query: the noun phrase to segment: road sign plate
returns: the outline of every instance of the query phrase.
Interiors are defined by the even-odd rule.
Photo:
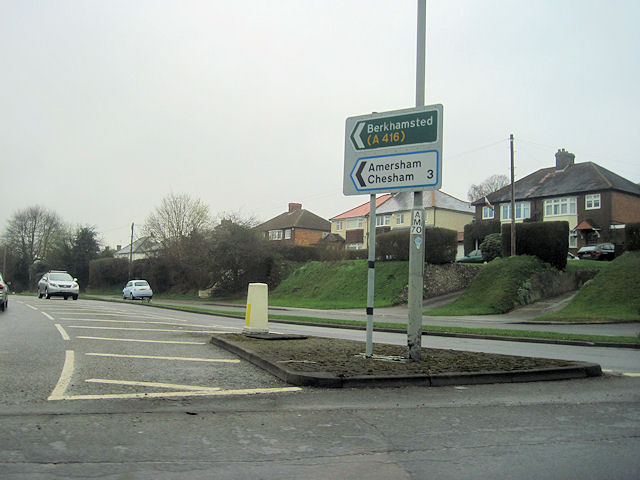
[[[347,118],[346,124],[344,176],[343,181],[343,194],[350,195],[398,191],[438,189],[441,185],[442,159],[442,104],[423,107]]]

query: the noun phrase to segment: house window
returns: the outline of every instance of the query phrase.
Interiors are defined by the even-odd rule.
[[[544,204],[545,206],[545,217],[557,216],[570,215],[575,215],[577,212],[576,204],[577,204],[575,197],[567,197],[565,198],[560,198],[545,200]]]
[[[340,221],[336,221],[336,231],[342,231],[343,229],[343,222],[341,219]]]
[[[494,209],[493,207],[483,206],[482,213],[482,219],[493,219],[494,217]]]
[[[377,227],[384,226],[389,226],[390,224],[390,215],[383,215],[381,216],[377,216],[376,219],[376,225]]]
[[[287,239],[291,239],[292,235],[292,230],[290,229],[285,229],[284,234],[284,238]]]
[[[269,240],[282,240],[282,230],[270,230],[269,233]]]
[[[404,223],[404,213],[400,213],[396,214],[396,225],[403,225]]]
[[[578,235],[576,231],[577,230],[571,230],[569,236],[569,248],[577,248],[578,244]]]
[[[516,220],[526,219],[530,218],[530,202],[516,202],[515,206],[516,212]],[[501,204],[501,220],[511,220],[511,203]]]
[[[590,194],[585,196],[585,209],[588,210],[595,209],[599,209],[601,205],[601,195],[599,194]]]
[[[347,230],[359,229],[363,228],[363,220],[362,216],[357,218],[349,219],[347,221]]]

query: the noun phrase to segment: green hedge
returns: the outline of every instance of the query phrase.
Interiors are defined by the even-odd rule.
[[[626,250],[629,251],[640,250],[640,223],[630,223],[625,226],[625,240]]]
[[[566,266],[568,249],[569,224],[565,221],[558,221],[556,222],[534,222],[520,223],[516,224],[516,255],[532,255],[537,257],[543,261],[548,263],[560,270],[564,270]],[[502,227],[502,255],[506,257],[510,256],[511,248],[511,224],[504,224]]]
[[[431,264],[444,264],[454,262],[457,250],[457,232],[453,230],[441,228],[425,228],[425,235],[424,244],[425,252],[425,262]],[[409,259],[409,247],[410,233],[408,229],[406,230],[395,230],[376,235],[376,256],[378,260],[394,260],[405,261]]]
[[[493,221],[481,221],[465,225],[464,230],[464,250],[466,256],[473,250],[476,249],[476,245],[480,245],[488,235],[501,232],[500,222],[492,220]]]

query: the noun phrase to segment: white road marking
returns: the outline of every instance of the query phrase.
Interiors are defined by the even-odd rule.
[[[22,302],[18,302],[28,307],[29,308],[30,308],[37,311],[38,309],[35,307],[27,303]]]
[[[219,331],[192,330],[172,329],[146,328],[115,327],[92,326],[85,326],[71,325],[66,328],[86,329],[109,330],[132,331],[162,332],[187,333],[202,333],[207,334],[226,333]]]
[[[49,400],[59,400],[64,398],[64,395],[67,389],[72,377],[74,368],[74,351],[68,349],[65,353],[65,360],[61,375],[54,389],[48,399]]]
[[[50,320],[54,321],[55,319],[51,316],[45,312],[40,312]]]
[[[49,398],[49,400],[95,400],[118,399],[156,398],[178,397],[199,396],[214,396],[237,395],[268,394],[273,393],[296,392],[302,390],[300,387],[277,387],[275,388],[264,388],[246,389],[226,390],[212,391],[214,390],[194,391],[160,392],[141,393],[119,394],[89,395],[70,395],[57,398]]]
[[[236,359],[217,359],[185,357],[159,356],[135,355],[114,354],[104,353],[85,353],[85,355],[90,356],[110,357],[119,358],[128,358],[151,359],[163,360],[180,361],[208,362],[219,363],[240,363],[240,360]]]
[[[622,372],[614,370],[608,369],[603,369],[601,370],[605,373],[610,373],[624,376],[633,377],[640,377],[640,373],[630,372]]]
[[[130,381],[124,380],[97,379],[88,379],[84,382],[93,383],[99,383],[119,385],[152,387],[173,389],[175,390],[198,391],[218,391],[222,388],[216,387],[208,387],[177,384],[173,384],[157,382]]]
[[[170,325],[191,327],[210,328],[225,328],[229,329],[232,328],[234,329],[239,327],[227,327],[215,325],[190,324],[171,322],[154,321],[144,320],[126,320],[104,319],[97,319],[85,318],[73,319],[63,318],[60,320],[70,320],[86,322],[103,323],[117,323],[121,324],[124,323],[128,324],[128,323],[156,325]]]
[[[61,335],[63,339],[63,340],[68,341],[71,339],[64,329],[60,324],[55,324],[55,326]]]
[[[134,342],[147,343],[172,344],[200,345],[205,345],[209,342],[198,342],[176,341],[159,341],[153,340],[131,339],[112,338],[104,337],[96,337],[82,336],[78,336],[75,338],[82,339],[112,341]]]

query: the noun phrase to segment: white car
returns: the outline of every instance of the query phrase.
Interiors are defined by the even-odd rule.
[[[44,274],[42,278],[39,280],[37,288],[38,297],[41,298],[46,297],[48,300],[52,296],[62,296],[65,300],[72,296],[73,300],[78,300],[79,288],[78,281],[65,271],[53,271],[53,270]]]
[[[0,311],[5,311],[8,307],[8,286],[4,281],[1,275],[0,276]]]
[[[122,292],[123,299],[128,299],[132,300],[137,299],[146,299],[150,301],[152,297],[153,292],[149,284],[146,280],[132,280],[127,283]]]

